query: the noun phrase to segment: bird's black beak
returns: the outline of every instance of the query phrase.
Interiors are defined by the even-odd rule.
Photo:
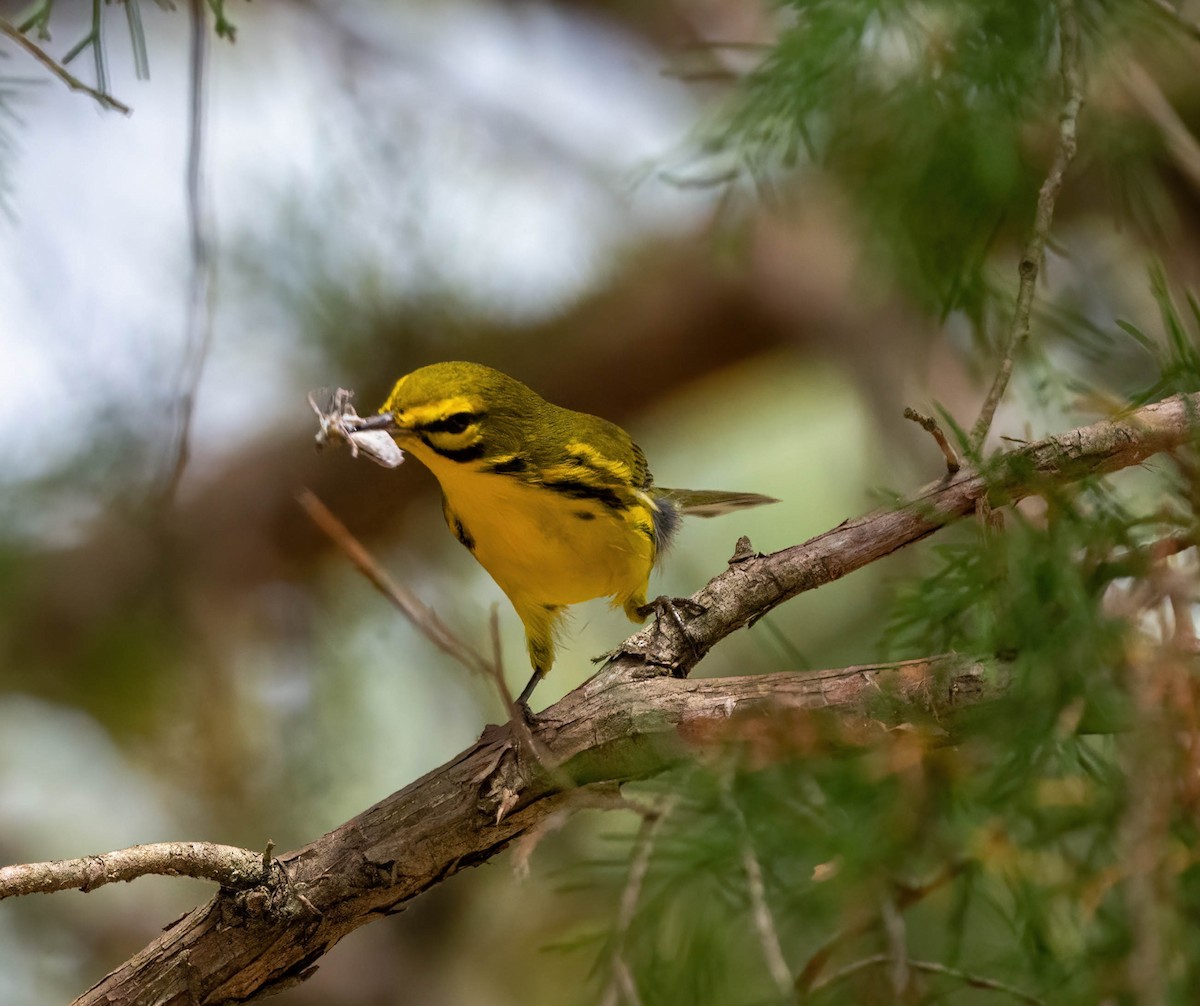
[[[353,423],[355,431],[380,430],[388,430],[396,427],[395,419],[392,413],[380,413],[373,416],[363,418]]]

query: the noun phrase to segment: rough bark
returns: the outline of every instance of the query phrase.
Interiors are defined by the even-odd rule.
[[[949,658],[811,674],[790,673],[722,679],[680,680],[662,676],[632,681],[614,664],[539,716],[534,731],[560,770],[548,773],[518,745],[509,726],[489,726],[473,747],[304,848],[278,858],[271,881],[248,891],[225,890],[174,925],[153,943],[77,1000],[78,1004],[207,1004],[241,1002],[304,980],[322,955],[354,928],[403,908],[406,902],[460,870],[486,861],[579,792],[560,785],[563,772],[581,789],[642,778],[667,768],[695,750],[738,737],[768,709],[786,731],[786,714],[818,709],[834,712],[862,711],[865,697],[888,696],[898,709],[918,705],[940,714],[986,693],[985,675],[979,665],[959,667]]]
[[[485,861],[561,806],[580,788],[609,786],[662,771],[697,748],[751,735],[745,727],[769,717],[810,717],[821,708],[841,722],[861,722],[869,704],[873,718],[919,707],[940,716],[989,694],[987,677],[979,666],[962,667],[945,660],[811,674],[782,674],[728,679],[680,680],[711,645],[794,595],[839,578],[970,513],[986,494],[992,507],[1091,475],[1123,468],[1190,441],[1200,395],[1176,397],[1003,455],[989,466],[988,476],[965,470],[929,485],[907,501],[843,524],[801,545],[764,557],[740,547],[726,570],[692,598],[705,610],[685,623],[692,643],[682,640],[670,619],[637,633],[599,674],[538,716],[532,732],[558,768],[549,772],[517,744],[508,726],[488,727],[476,745],[308,846],[278,858],[269,881],[248,891],[222,890],[78,999],[77,1004],[121,1003],[160,1006],[241,1002],[305,979],[331,945],[360,925],[403,908],[407,901],[463,868]]]

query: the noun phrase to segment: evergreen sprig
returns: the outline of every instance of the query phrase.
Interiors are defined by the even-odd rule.
[[[1030,227],[1035,194],[1045,172],[1059,109],[1059,46],[1055,5],[1041,0],[929,0],[919,3],[894,0],[785,0],[777,6],[785,26],[757,69],[748,75],[736,93],[732,111],[712,142],[736,153],[751,175],[786,173],[803,164],[821,168],[842,193],[877,264],[919,302],[943,315],[961,309],[982,332],[999,287],[988,268],[992,248],[1022,243]],[[1103,64],[1112,48],[1133,38],[1162,37],[1165,23],[1142,2],[1079,2],[1084,68]],[[1146,154],[1160,145],[1152,131],[1132,129],[1127,116],[1108,108],[1093,117],[1122,137],[1119,147],[1087,151],[1111,169],[1117,199],[1138,207],[1153,202],[1154,183],[1142,172],[1132,179],[1130,162],[1144,168]],[[1136,211],[1139,222],[1163,216]]]

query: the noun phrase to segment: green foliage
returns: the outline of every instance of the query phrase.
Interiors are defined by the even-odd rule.
[[[1160,343],[1151,338],[1130,322],[1118,322],[1121,329],[1135,340],[1151,358],[1158,371],[1157,379],[1146,389],[1132,396],[1133,404],[1144,404],[1173,394],[1200,391],[1200,302],[1190,290],[1184,295],[1188,311],[1187,317],[1179,311],[1171,295],[1166,277],[1161,265],[1154,265],[1150,271],[1151,289],[1160,312],[1164,341]]]
[[[621,903],[596,959],[599,988],[611,990],[620,966],[628,966],[642,1002],[983,1003],[1007,998],[1061,1004],[1141,1001],[1190,1003],[1200,982],[1200,870],[1195,861],[1200,786],[1177,784],[1195,771],[1197,666],[1189,631],[1194,573],[1177,574],[1166,558],[1196,539],[1200,467],[1189,452],[1180,453],[1133,492],[1098,479],[1067,489],[1040,486],[1040,501],[943,532],[926,554],[926,574],[898,582],[883,648],[898,659],[953,652],[988,665],[995,697],[948,720],[929,719],[881,695],[871,711],[876,729],[811,714],[731,742],[725,759],[682,771],[644,793],[663,819],[629,840],[624,874],[610,863],[587,874]],[[927,306],[965,312],[980,332],[1012,303],[996,299],[987,256],[997,241],[1024,242],[1062,105],[1056,4],[1004,0],[791,0],[780,5],[790,20],[756,72],[745,81],[722,139],[757,174],[793,168],[805,157],[840,186],[878,260]],[[1039,405],[1063,409],[1121,354],[1110,378],[1124,393],[1145,374],[1108,326],[1062,305],[1038,305],[1037,321],[1057,342],[1040,345],[1031,390]],[[1162,322],[1161,339],[1121,323],[1157,372],[1133,404],[1200,389],[1200,303],[1188,294],[1179,308],[1162,267],[1150,279]],[[1144,127],[1095,157],[1116,180],[1117,212],[1152,225],[1163,218],[1160,190],[1144,169],[1162,145],[1156,131]],[[1079,1],[1086,69],[1100,65],[1115,40],[1141,34],[1149,5]],[[782,995],[771,975],[765,910],[797,987]],[[996,485],[1037,473],[1014,471],[1012,458],[993,460]],[[1085,123],[1101,138],[1120,116],[1103,108]],[[917,962],[902,991],[890,969],[896,955]],[[759,902],[747,860],[758,862],[764,885]],[[954,417],[942,411],[942,423],[965,445]],[[1157,953],[1162,966],[1149,974],[1142,960]]]
[[[962,309],[978,326],[984,321],[996,282],[987,275],[988,253],[998,241],[1024,242],[1032,225],[1034,198],[1049,163],[1050,140],[1062,105],[1056,6],[1039,0],[927,0],[919,3],[900,0],[787,0],[779,5],[790,22],[756,71],[744,82],[719,143],[737,151],[755,175],[794,167],[804,156],[828,172],[859,222],[863,243],[912,296],[941,313]],[[1079,3],[1088,60],[1099,60],[1111,41],[1149,26],[1137,3]],[[1121,158],[1109,159],[1117,197],[1141,205],[1154,196],[1143,171],[1133,184],[1130,166],[1159,144],[1155,135],[1122,130]],[[1163,215],[1139,208],[1133,215],[1140,220]]]
[[[1026,162],[1020,134],[1031,123],[1051,120],[1057,91],[1050,74],[1055,61],[1053,7],[1035,0],[970,3],[952,0],[922,4],[861,0],[849,3],[795,0],[786,5],[796,20],[746,85],[727,140],[745,150],[751,165],[793,164],[800,145],[838,180],[860,219],[867,242],[909,288],[943,311],[961,306],[980,318],[988,291],[982,269],[987,250],[1005,226],[1026,227],[1039,170]]]
[[[215,18],[214,29],[218,37],[227,39],[231,43],[236,41],[236,25],[226,17],[226,0],[207,0],[208,4],[212,11]]]
[[[104,34],[104,15],[113,0],[92,0],[90,29],[67,50],[61,61],[64,67],[88,49],[92,51],[95,70],[95,87],[103,94],[109,94],[109,86]],[[140,0],[120,0],[120,6],[124,8],[135,73],[138,79],[150,79],[150,66],[142,16]],[[25,34],[36,31],[36,37],[43,42],[50,41],[55,4],[55,0],[34,0],[14,20],[19,30]],[[214,30],[217,36],[232,42],[236,41],[236,26],[226,17],[226,0],[205,0],[214,17]],[[175,0],[153,0],[159,8],[170,11],[176,8]]]
[[[1129,600],[1143,595],[1132,586],[1161,576],[1161,557],[1151,547],[1191,512],[1188,480],[1164,481],[1162,494],[1142,513],[1101,481],[1047,496],[1037,516],[1006,511],[1003,527],[963,526],[957,539],[931,551],[928,575],[899,585],[884,644],[899,658],[951,650],[991,662],[998,697],[946,720],[922,721],[881,695],[874,728],[820,715],[787,720],[731,743],[726,758],[659,781],[643,795],[666,812],[649,849],[649,866],[627,929],[615,912],[612,933],[597,955],[596,975],[604,988],[618,957],[631,970],[643,1003],[851,1003],[895,1001],[887,964],[897,938],[914,964],[904,1002],[986,1003],[1001,997],[996,982],[1010,994],[1063,1005],[1127,1000],[1137,979],[1131,962],[1143,937],[1135,918],[1130,835],[1145,823],[1142,792],[1153,764],[1187,755],[1162,742],[1186,708],[1138,712],[1137,679],[1191,674],[1177,657],[1150,648]],[[1191,799],[1174,799],[1167,783],[1152,811],[1161,831],[1153,868],[1165,946],[1167,1002],[1185,1002],[1200,978],[1193,916],[1200,874],[1188,853],[1198,838]],[[771,922],[802,995],[781,997],[769,977],[746,859],[748,851],[760,865]],[[588,871],[592,882],[628,893],[633,881],[608,865]],[[631,862],[645,855],[645,828],[627,852]],[[883,923],[889,912],[901,920],[898,935]]]

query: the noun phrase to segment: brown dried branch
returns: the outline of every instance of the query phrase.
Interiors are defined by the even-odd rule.
[[[854,940],[872,930],[881,923],[880,916],[866,913],[862,918],[840,930],[824,942],[811,956],[795,979],[795,991],[802,997],[818,987],[818,977],[836,952]],[[958,876],[966,865],[965,861],[956,860],[940,870],[929,880],[918,884],[906,883],[896,884],[890,903],[900,913],[939,890]]]
[[[893,694],[896,709],[917,705],[943,716],[995,693],[980,666],[962,667],[951,658],[810,674],[783,674],[722,679],[680,680],[662,673],[664,667],[684,675],[715,642],[802,591],[816,588],[919,539],[969,512],[989,493],[995,506],[1084,477],[1138,464],[1153,454],[1191,441],[1200,395],[1173,397],[1121,417],[1028,445],[998,458],[987,478],[970,470],[940,481],[893,507],[849,521],[803,544],[764,557],[742,549],[731,566],[691,599],[706,610],[688,621],[695,652],[674,634],[648,627],[628,640],[599,674],[535,718],[534,735],[578,789],[645,777],[686,759],[697,749],[747,735],[762,714],[782,724],[818,711],[857,724],[882,690]],[[564,790],[540,761],[523,757],[511,725],[488,728],[472,748],[313,843],[278,859],[288,878],[287,887],[245,892],[222,891],[78,999],[79,1006],[114,1003],[193,1006],[240,1000],[302,981],[325,952],[356,927],[403,908],[412,898],[465,867],[486,861],[566,803],[577,790]]]
[[[620,651],[646,664],[684,675],[722,638],[759,618],[791,597],[827,584],[931,534],[944,525],[974,511],[983,501],[995,508],[1037,493],[1042,486],[1063,484],[1142,463],[1149,456],[1192,441],[1191,417],[1200,413],[1200,394],[1174,396],[1130,413],[1031,444],[993,459],[987,477],[970,468],[932,483],[896,506],[849,520],[805,543],[765,556],[739,554],[729,568],[691,598],[705,613],[687,619],[687,630],[695,648],[671,653],[665,664],[655,647],[662,634],[652,625],[624,642]]]
[[[904,408],[903,417],[917,423],[931,435],[942,452],[946,462],[948,474],[955,475],[961,468],[961,462],[956,452],[947,439],[936,420],[922,414],[911,408]]]
[[[506,707],[511,708],[512,700],[497,666],[454,634],[434,611],[409,590],[396,582],[378,565],[370,554],[345,526],[312,492],[306,489],[297,494],[298,502],[312,520],[344,553],[373,586],[433,645],[470,671],[496,684],[506,702]]]
[[[751,915],[769,973],[781,997],[788,998],[793,990],[793,976],[784,956],[773,914],[767,901],[762,868],[754,848],[751,834],[744,814],[732,792],[732,780],[726,777],[722,791],[723,802],[735,821],[751,910]]]
[[[74,889],[87,892],[110,883],[132,880],[147,875],[185,876],[216,881],[224,887],[238,890],[247,889],[263,882],[269,875],[270,855],[240,848],[203,842],[171,842],[148,844],[75,859],[0,867],[0,899],[36,893],[49,893]]]
[[[206,0],[189,0],[189,83],[187,160],[185,186],[190,265],[186,310],[183,355],[177,379],[175,425],[168,474],[162,489],[162,500],[173,505],[191,454],[192,428],[197,394],[212,340],[214,294],[213,222],[204,176],[208,51]]]
[[[317,526],[329,536],[376,589],[385,596],[402,615],[435,646],[473,673],[483,676],[494,685],[506,710],[513,719],[518,738],[530,754],[552,773],[558,773],[553,760],[529,729],[506,681],[502,664],[498,617],[494,607],[490,619],[492,655],[486,658],[449,629],[436,613],[406,588],[394,582],[346,527],[310,490],[303,490],[297,495],[298,502]],[[556,780],[563,789],[571,788],[570,779],[559,774]],[[503,804],[497,810],[502,815],[508,811]]]
[[[0,17],[0,34],[8,37],[27,52],[70,89],[81,92],[88,95],[104,108],[121,112],[126,115],[132,114],[131,108],[103,91],[91,87],[74,75],[7,19]]]
[[[916,960],[907,960],[905,964],[908,970],[951,977],[971,987],[1000,992],[1032,1006],[1044,1006],[1044,1001],[1020,989],[1002,982],[936,962]],[[824,989],[845,980],[862,971],[872,968],[893,965],[893,957],[888,954],[878,954],[850,963],[813,988],[813,992]]]
[[[1063,85],[1064,104],[1060,116],[1058,145],[1049,171],[1039,191],[1033,231],[1027,243],[1019,264],[1019,281],[1017,298],[1006,339],[1004,351],[998,370],[970,437],[970,442],[975,452],[981,451],[1000,401],[1003,397],[1012,373],[1015,357],[1029,337],[1031,310],[1037,282],[1044,260],[1044,249],[1050,233],[1056,203],[1066,171],[1076,152],[1077,119],[1083,103],[1083,86],[1079,58],[1079,26],[1073,0],[1059,0],[1060,68]]]
[[[884,690],[901,706],[931,708],[942,716],[988,695],[983,668],[947,659],[833,671],[679,681],[662,675],[640,680],[611,666],[536,718],[537,737],[577,785],[564,792],[537,761],[522,757],[510,724],[489,727],[470,749],[307,846],[277,858],[287,882],[241,892],[223,890],[79,998],[77,1006],[141,1006],[208,1006],[276,991],[307,977],[314,963],[351,930],[402,909],[414,897],[467,867],[481,864],[588,789],[655,774],[708,746],[724,744],[768,715],[776,725],[788,716],[839,715],[858,723]],[[495,808],[512,793],[519,797],[510,813],[497,822]]]
[[[1147,3],[1187,36],[1196,41],[1200,41],[1200,23],[1186,18],[1167,0],[1146,0]]]
[[[628,799],[621,793],[619,784],[614,783],[609,785],[596,784],[586,789],[576,790],[571,799],[553,813],[547,816],[513,842],[511,859],[513,874],[520,879],[527,879],[530,871],[529,862],[538,846],[544,838],[563,827],[574,813],[584,810],[626,810],[640,815],[644,818],[658,815],[657,809]]]
[[[1131,62],[1127,68],[1126,81],[1127,89],[1149,118],[1159,129],[1168,150],[1180,172],[1186,177],[1196,191],[1200,191],[1200,143],[1190,130],[1187,124],[1175,110],[1154,80],[1138,62]]]
[[[1096,575],[1106,581],[1122,577],[1142,576],[1153,566],[1172,556],[1197,546],[1196,534],[1188,532],[1166,536],[1143,546],[1121,550],[1110,558],[1098,564],[1096,568]]]
[[[610,962],[610,981],[601,1000],[602,1006],[617,1006],[623,999],[628,1006],[640,1006],[640,997],[625,958],[625,949],[650,864],[657,835],[676,806],[676,798],[666,797],[656,809],[645,811],[635,843],[625,885],[621,894]]]

